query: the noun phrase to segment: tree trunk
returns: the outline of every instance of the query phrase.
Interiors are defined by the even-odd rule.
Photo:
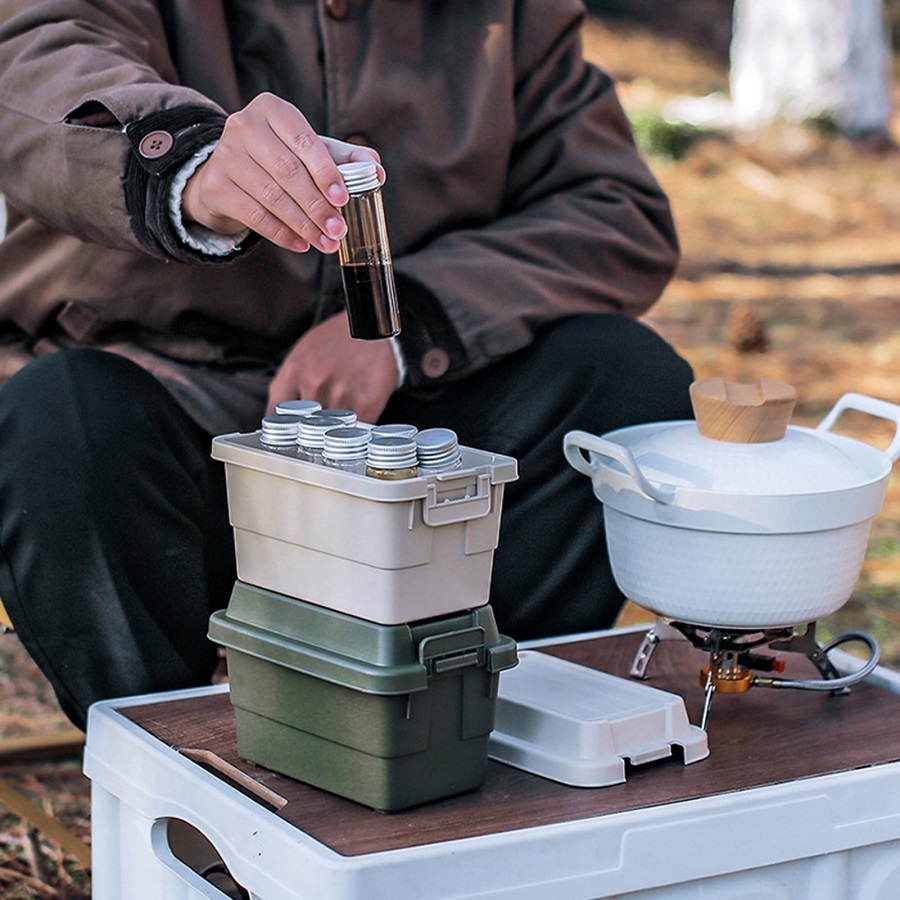
[[[890,52],[882,0],[735,0],[733,40],[731,46],[730,87],[736,126],[750,130],[778,119],[797,122],[812,118],[831,119],[839,130],[851,136],[886,132],[890,111]]]

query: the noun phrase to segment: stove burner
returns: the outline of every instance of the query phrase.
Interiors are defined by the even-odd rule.
[[[645,679],[648,665],[657,645],[663,640],[686,639],[695,647],[709,653],[709,663],[701,669],[701,685],[704,690],[704,703],[700,727],[706,731],[713,693],[744,693],[752,687],[786,688],[825,691],[837,695],[849,693],[850,687],[867,677],[877,665],[880,657],[880,647],[873,637],[864,632],[849,632],[839,635],[824,645],[820,645],[816,638],[816,622],[807,623],[804,631],[795,631],[794,627],[756,629],[718,628],[668,620],[661,617],[645,636],[633,661],[630,673],[634,678]],[[817,669],[822,679],[784,679],[761,673],[780,673],[785,669],[784,661],[774,656],[755,651],[765,646],[774,651],[804,653]],[[829,651],[848,642],[861,642],[869,648],[869,659],[857,670],[843,676],[827,656]]]

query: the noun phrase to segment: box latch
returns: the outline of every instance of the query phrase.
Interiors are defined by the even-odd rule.
[[[430,674],[438,675],[473,666],[483,667],[485,663],[485,633],[482,627],[475,627],[424,638],[419,645],[419,658]]]
[[[486,516],[491,512],[491,473],[479,473],[472,479],[436,477],[426,485],[426,496],[422,511],[424,522],[431,527],[457,523]]]

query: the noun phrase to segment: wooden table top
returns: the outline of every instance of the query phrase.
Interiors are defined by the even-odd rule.
[[[228,693],[133,706],[119,711],[172,748],[213,754],[279,799],[270,810],[341,855],[352,856],[582,819],[900,761],[900,696],[863,681],[843,697],[824,692],[755,688],[743,694],[715,696],[709,723],[709,758],[686,766],[677,757],[628,769],[626,782],[602,788],[571,788],[491,761],[484,786],[478,790],[402,812],[384,814],[243,761],[237,752],[234,718]],[[683,696],[690,720],[699,723],[703,698],[698,673],[708,656],[684,641],[660,642],[650,663],[648,684]],[[633,632],[543,647],[541,651],[625,678],[644,632]],[[783,654],[787,667],[782,677],[818,678],[812,664],[803,656]]]

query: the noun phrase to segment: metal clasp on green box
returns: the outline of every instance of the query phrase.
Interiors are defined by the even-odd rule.
[[[447,616],[397,625],[382,625],[237,582],[227,609],[212,614],[208,637],[227,648],[231,700],[235,711],[238,751],[247,760],[379,810],[394,811],[477,788],[485,781],[489,739],[494,723],[499,673],[517,664],[516,642],[499,634],[490,605]]]

